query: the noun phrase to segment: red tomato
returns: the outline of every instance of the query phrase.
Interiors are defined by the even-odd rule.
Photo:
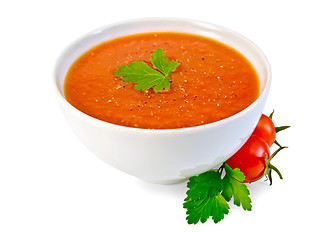
[[[256,135],[264,139],[270,147],[275,142],[276,136],[276,129],[272,119],[267,116],[263,114],[262,115],[253,133],[251,134]]]
[[[260,137],[255,135],[251,135],[247,142],[242,146],[243,147],[225,162],[233,169],[238,167],[245,176],[244,182],[246,183],[255,181],[259,179],[264,175],[266,167],[266,162],[264,156],[268,158],[270,157],[270,150],[268,145],[265,140]]]

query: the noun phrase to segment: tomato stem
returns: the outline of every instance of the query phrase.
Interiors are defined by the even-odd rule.
[[[276,129],[276,133],[277,133],[290,127],[291,126],[282,126],[274,128]]]
[[[278,169],[273,165],[269,163],[268,166],[269,168],[273,170],[278,174],[280,179],[283,179],[282,175]]]
[[[269,178],[270,183],[270,187],[272,184],[272,175],[271,174],[272,172],[270,168],[266,168],[268,169],[267,178],[268,180]]]
[[[274,143],[279,147],[282,147],[280,144],[276,139]]]
[[[271,174],[273,169],[276,173],[277,173],[280,179],[283,179],[282,175],[278,169],[273,165],[269,162],[275,157],[275,155],[283,149],[288,147],[279,146],[279,147],[268,159],[265,153],[264,159],[265,157],[265,161],[266,167],[264,176],[265,175],[269,179],[270,183],[271,186],[272,184],[272,176]]]
[[[286,146],[279,146],[279,148],[272,154],[268,160],[270,161],[274,158],[276,154],[285,148],[289,148]]]
[[[269,116],[270,119],[272,119],[274,112],[274,108],[273,110]]]

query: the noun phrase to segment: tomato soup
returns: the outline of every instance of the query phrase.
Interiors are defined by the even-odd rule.
[[[126,36],[114,39],[97,45],[78,58],[70,68],[65,78],[64,92],[67,101],[79,110],[95,118],[111,123],[124,126],[149,129],[170,129],[191,127],[211,123],[231,116],[246,108],[257,99],[260,93],[260,85],[257,73],[251,64],[241,53],[226,45],[212,39],[190,34],[165,32],[145,33]],[[122,77],[117,77],[113,74],[121,66],[126,65],[137,60],[150,64],[150,55],[158,48],[162,49],[169,60],[177,61],[180,65],[171,73],[170,78],[171,85],[170,89],[156,93],[151,89],[144,91],[133,90],[135,83],[122,81]]]

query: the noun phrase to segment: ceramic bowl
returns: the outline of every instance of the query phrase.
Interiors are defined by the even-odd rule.
[[[57,61],[54,74],[55,90],[59,104],[65,117],[73,131],[88,149],[105,162],[122,171],[147,181],[165,184],[178,182],[217,166],[234,154],[246,141],[254,129],[261,115],[267,99],[271,81],[271,74],[270,67],[266,58],[259,48],[246,38],[239,34],[226,28],[209,23],[184,19],[141,19],[128,21],[105,26],[88,33],[78,39],[65,49]],[[67,72],[72,63],[82,54],[97,44],[117,37],[136,33],[149,32],[160,32],[167,31],[190,33],[212,38],[233,47],[243,54],[252,64],[256,70],[260,79],[261,91],[259,98],[244,110],[232,116],[214,123],[187,128],[156,130],[132,128],[113,124],[93,118],[76,109],[66,101],[63,90],[64,80]]]

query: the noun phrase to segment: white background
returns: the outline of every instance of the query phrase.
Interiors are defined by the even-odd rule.
[[[88,1],[2,1],[0,5],[0,71],[1,75],[0,100],[0,240],[23,239],[150,239],[269,239],[291,238],[318,239],[319,217],[319,125],[320,39],[319,32],[320,18],[318,2],[309,0],[299,1],[251,1],[247,0],[191,1],[166,0],[102,1],[92,0]],[[247,36],[263,50],[270,62],[273,73],[273,83],[265,111],[266,115],[275,109],[274,120],[277,125],[292,125],[291,129],[279,133],[277,140],[290,148],[279,153],[273,163],[282,171],[284,179],[280,180],[274,174],[274,184],[270,187],[267,182],[262,181],[249,185],[253,206],[252,212],[248,212],[232,206],[229,214],[218,224],[209,221],[204,224],[188,225],[185,219],[186,213],[182,206],[186,190],[186,182],[173,185],[159,185],[147,183],[114,169],[98,159],[81,144],[69,128],[60,111],[53,92],[53,69],[57,56],[72,41],[87,32],[103,25],[129,19],[147,17],[176,17],[197,19],[225,26]]]

